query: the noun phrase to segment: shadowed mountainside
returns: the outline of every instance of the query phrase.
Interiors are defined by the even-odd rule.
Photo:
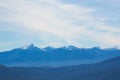
[[[73,66],[66,67],[54,68],[47,67],[42,68],[38,67],[6,67],[2,65],[0,65],[0,79],[3,80],[74,80],[72,79],[77,80],[120,80],[120,57],[116,57],[118,58],[115,58],[101,62],[102,63],[89,64],[85,65]]]

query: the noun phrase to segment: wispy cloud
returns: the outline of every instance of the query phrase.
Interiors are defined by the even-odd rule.
[[[97,14],[97,8],[93,7],[82,6],[74,4],[70,4],[64,3],[58,0],[18,0],[20,1],[12,0],[1,0],[0,3],[0,22],[9,22],[9,23],[21,25],[20,27],[19,25],[20,30],[25,32],[22,34],[27,34],[28,37],[31,37],[37,39],[36,42],[40,42],[37,40],[42,40],[42,46],[45,45],[59,46],[64,45],[70,45],[68,44],[75,45],[81,47],[101,46],[104,47],[119,46],[120,44],[120,29],[119,27],[111,26],[106,23],[107,17],[102,17]],[[18,29],[18,26],[14,27],[10,26],[11,29]],[[0,30],[5,29],[7,30],[7,28],[0,27],[2,29]],[[31,32],[26,32],[24,31],[29,31]],[[36,36],[31,36],[31,35],[35,35]],[[23,39],[18,39],[21,40],[25,40]],[[93,15],[97,15],[97,17],[95,16]],[[22,35],[20,36],[25,36],[23,35]],[[16,33],[17,35],[17,30]]]

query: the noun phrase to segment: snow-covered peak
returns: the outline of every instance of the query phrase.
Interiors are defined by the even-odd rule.
[[[56,48],[49,46],[42,49],[44,51],[50,51]]]
[[[79,49],[76,47],[71,45],[66,48],[69,50]]]
[[[23,49],[27,49],[35,47],[34,46],[34,44],[28,44],[30,45],[25,45],[22,47],[20,48]]]

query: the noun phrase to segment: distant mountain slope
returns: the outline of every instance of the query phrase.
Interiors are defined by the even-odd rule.
[[[0,64],[3,64],[9,66],[27,66],[25,67],[32,66],[55,66],[53,67],[60,66],[77,65],[82,64],[86,64],[95,63],[111,58],[115,57],[120,56],[120,50],[118,49],[101,49],[96,47],[92,48],[79,48],[72,46],[58,48],[48,47],[41,49],[37,47],[32,44],[31,45],[22,47],[20,48],[12,49],[14,50],[4,52],[0,52]]]
[[[0,69],[0,79],[3,80],[120,80],[120,57],[116,57],[118,58],[111,59],[100,63],[92,64],[83,65],[75,66],[66,67],[56,68],[46,68],[48,67],[41,68],[37,67],[39,68],[32,67],[30,68],[31,67],[26,68],[28,67],[21,68],[23,67],[14,67],[8,68],[4,66],[1,66]]]

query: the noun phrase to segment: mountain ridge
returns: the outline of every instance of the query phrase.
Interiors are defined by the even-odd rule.
[[[55,67],[63,66],[76,65],[83,64],[87,64],[100,62],[107,59],[113,58],[119,56],[120,56],[120,50],[118,49],[100,49],[99,47],[87,48],[78,48],[74,46],[63,47],[57,48],[49,47],[51,46],[44,48],[39,48],[35,46],[33,45],[35,44],[32,44],[30,45],[25,48],[16,48],[12,50],[3,52],[0,52],[0,64],[4,64],[10,66],[57,66]]]
[[[5,67],[3,64],[0,68],[0,78],[3,80],[27,80],[25,79],[34,80],[74,80],[72,79],[79,80],[119,80],[120,78],[120,56],[118,57],[107,60],[107,63],[106,60],[102,62],[93,64],[89,64],[73,66],[61,67],[57,68],[51,67]]]

